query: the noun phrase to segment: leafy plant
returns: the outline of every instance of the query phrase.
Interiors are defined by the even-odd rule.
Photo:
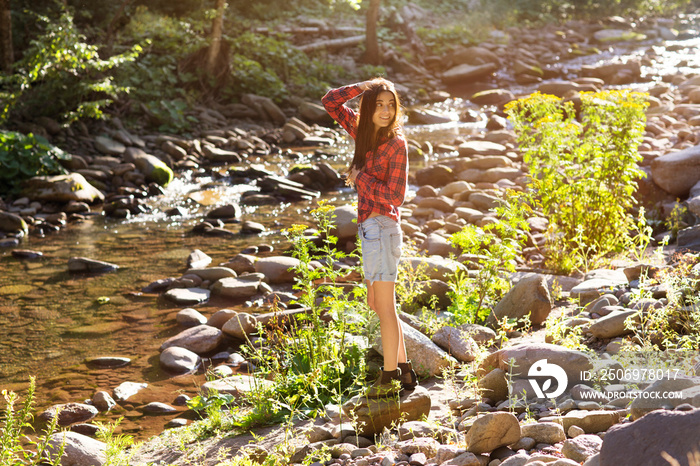
[[[8,131],[0,131],[0,184],[4,189],[11,190],[17,186],[22,181],[34,176],[59,174],[66,173],[58,161],[68,159],[68,155],[57,147],[50,144],[45,138],[32,134],[25,135],[20,133]]]
[[[105,59],[100,58],[97,47],[86,43],[84,36],[79,33],[74,24],[72,15],[65,9],[56,20],[37,14],[37,20],[45,26],[45,32],[31,43],[24,56],[16,65],[16,73],[0,79],[0,89],[5,89],[0,95],[0,100],[5,104],[0,111],[0,124],[5,122],[11,117],[29,117],[48,116],[68,124],[80,118],[102,118],[104,108],[111,103],[120,93],[128,91],[125,87],[116,86],[107,72],[135,59],[141,51],[140,46],[135,46],[125,53]]]
[[[451,283],[453,290],[451,294],[452,303],[447,310],[452,313],[456,324],[482,322],[489,316],[490,306],[511,287],[504,273],[515,271],[516,259],[520,253],[525,231],[530,230],[525,218],[525,213],[530,207],[523,201],[524,196],[515,192],[509,192],[500,206],[495,209],[498,219],[481,227],[469,224],[460,231],[452,235],[451,242],[465,253],[474,257],[479,268],[474,274],[459,272],[455,275]]]
[[[32,430],[32,412],[35,390],[35,379],[31,377],[27,394],[18,410],[15,405],[19,400],[19,396],[14,391],[2,390],[2,394],[5,401],[4,415],[0,423],[0,464],[17,466],[34,465],[45,465],[56,466],[60,464],[64,449],[64,443],[56,448],[50,446],[49,442],[50,436],[57,431],[58,415],[54,416],[42,434],[34,441],[24,437],[24,430]]]
[[[641,158],[637,150],[644,134],[645,122],[646,94],[622,90],[614,90],[595,93],[581,93],[581,109],[579,122],[573,102],[539,92],[508,104],[506,110],[515,127],[525,163],[529,169],[529,187],[534,203],[540,206],[550,225],[547,235],[547,260],[552,268],[566,272],[576,269],[585,269],[608,254],[621,251],[629,242],[625,234],[633,228],[634,220],[630,212],[635,202],[633,195],[642,172],[637,165]]]

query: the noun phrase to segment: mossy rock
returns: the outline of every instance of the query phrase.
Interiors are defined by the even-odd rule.
[[[147,176],[147,180],[155,182],[160,185],[164,187],[168,185],[172,181],[174,176],[173,172],[166,164],[162,162],[156,165],[151,173]]]

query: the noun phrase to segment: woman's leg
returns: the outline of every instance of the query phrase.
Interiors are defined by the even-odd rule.
[[[406,355],[403,334],[398,316],[396,312],[395,295],[395,286],[394,282],[386,281],[375,281],[372,285],[367,281],[367,294],[368,306],[379,316],[382,342],[382,347],[384,355],[384,370],[389,371],[397,369],[399,362],[406,362]]]

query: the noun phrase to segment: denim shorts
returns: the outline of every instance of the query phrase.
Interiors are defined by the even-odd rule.
[[[396,281],[398,264],[402,251],[402,234],[399,223],[386,216],[380,215],[366,220],[359,225],[359,233],[361,242],[364,278],[371,283],[375,281]]]

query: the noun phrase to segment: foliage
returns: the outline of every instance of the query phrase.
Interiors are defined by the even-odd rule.
[[[18,395],[12,391],[2,390],[2,394],[6,404],[0,424],[0,464],[17,466],[34,465],[46,465],[57,466],[60,462],[64,449],[63,443],[55,450],[49,444],[49,438],[57,431],[58,415],[54,416],[43,432],[35,442],[24,437],[23,431],[32,429],[32,409],[34,401],[35,386],[35,379],[31,377],[28,392],[19,408],[15,406],[19,399]],[[52,460],[47,460],[49,452]]]
[[[68,124],[80,118],[101,118],[105,107],[120,93],[128,91],[123,87],[117,86],[106,72],[136,59],[141,49],[138,45],[125,53],[101,60],[96,46],[87,44],[84,36],[79,33],[74,24],[72,15],[67,11],[63,11],[57,20],[38,15],[37,20],[45,25],[45,32],[31,43],[23,59],[14,65],[17,72],[0,80],[0,87],[5,89],[0,98],[5,104],[0,113],[0,124],[11,118],[47,116]]]
[[[0,187],[10,190],[18,186],[20,182],[34,176],[61,174],[66,172],[58,161],[65,160],[69,157],[60,149],[50,144],[45,138],[32,134],[25,135],[20,133],[7,131],[0,131]]]
[[[529,188],[535,202],[540,205],[550,225],[547,235],[547,258],[550,266],[561,271],[568,272],[574,269],[586,269],[608,254],[620,251],[630,243],[625,234],[635,225],[630,211],[635,202],[633,195],[637,186],[637,180],[643,173],[636,164],[642,159],[637,150],[644,134],[646,101],[643,93],[613,90],[595,93],[581,93],[581,114],[578,122],[573,102],[538,93],[508,104],[506,110],[515,127],[525,163],[529,169]]]
[[[498,219],[481,227],[469,224],[452,236],[451,243],[473,258],[479,268],[474,275],[463,272],[458,272],[451,283],[453,290],[451,294],[452,302],[448,310],[452,313],[457,324],[483,322],[488,316],[490,311],[489,306],[495,303],[510,287],[509,282],[503,273],[515,271],[516,259],[520,254],[525,232],[530,229],[524,217],[530,207],[524,202],[524,196],[514,191],[509,191],[501,205],[494,209]]]

